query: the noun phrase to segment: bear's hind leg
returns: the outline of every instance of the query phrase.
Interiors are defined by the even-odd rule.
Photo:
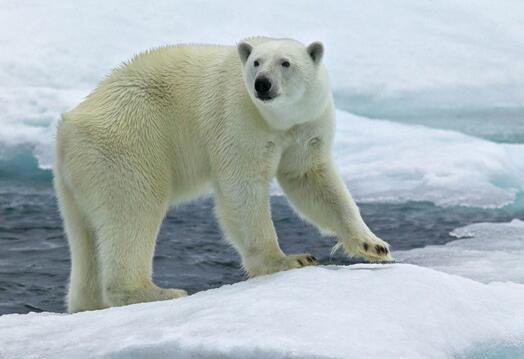
[[[86,224],[82,214],[79,209],[72,194],[66,187],[60,177],[60,174],[56,174],[54,181],[61,214],[64,222],[64,227],[70,248],[71,260],[71,269],[69,286],[67,298],[67,309],[69,313],[89,310],[93,310],[105,308],[102,298],[101,286],[96,261],[96,253],[94,239],[92,233]]]
[[[146,205],[142,206],[134,204],[106,208],[108,214],[100,216],[97,226],[98,253],[102,272],[104,297],[106,304],[110,306],[121,306],[136,303],[174,299],[180,297],[186,296],[187,292],[181,289],[161,288],[152,283],[152,268],[155,245],[160,226],[168,206],[158,205]]]

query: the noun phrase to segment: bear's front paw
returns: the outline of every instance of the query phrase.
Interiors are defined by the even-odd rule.
[[[342,240],[335,246],[334,250],[342,247],[347,255],[351,257],[356,256],[364,258],[371,262],[384,262],[393,261],[389,247],[389,244],[370,232],[366,232],[350,239]]]

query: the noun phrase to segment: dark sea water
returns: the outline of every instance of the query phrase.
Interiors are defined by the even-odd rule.
[[[64,311],[64,299],[69,271],[69,253],[53,191],[50,185],[0,185],[0,314],[11,313],[26,313],[32,311]],[[238,255],[223,239],[213,214],[213,202],[210,197],[183,205],[170,211],[165,219],[158,239],[154,263],[154,280],[159,286],[183,288],[192,293],[244,280]],[[420,247],[431,244],[443,244],[454,239],[447,234],[455,228],[476,222],[490,222],[509,221],[514,218],[524,218],[524,210],[506,208],[493,210],[461,207],[442,208],[426,202],[410,202],[398,204],[360,204],[362,215],[373,231],[391,244],[394,251]],[[330,256],[330,251],[335,242],[334,238],[320,236],[314,228],[297,217],[288,205],[285,197],[275,196],[272,200],[273,219],[278,233],[281,246],[286,253],[310,252],[318,258],[321,264],[344,264],[355,263],[340,253]]]

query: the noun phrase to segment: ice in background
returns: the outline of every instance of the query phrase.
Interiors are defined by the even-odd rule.
[[[513,144],[497,143],[447,130],[440,130],[379,120],[367,119],[339,111],[336,116],[338,121],[335,148],[335,158],[343,176],[357,199],[362,202],[386,202],[429,201],[441,206],[502,207],[506,205],[524,206],[521,196],[524,190],[524,144]]]
[[[0,316],[0,357],[38,357],[45,351],[59,357],[90,357],[94,353],[111,357],[149,356],[162,357],[215,357],[219,355],[242,358],[279,357],[338,358],[342,357],[465,358],[516,358],[524,355],[524,89],[524,4],[521,0],[401,1],[357,0],[345,3],[335,1],[267,2],[94,1],[82,4],[60,0],[47,3],[34,1],[0,2],[0,205],[0,228],[10,228],[12,221],[4,219],[20,208],[45,208],[48,198],[39,191],[49,191],[55,126],[61,112],[71,109],[114,67],[140,50],[173,43],[213,43],[234,44],[242,38],[254,35],[295,38],[306,43],[321,39],[336,99],[338,124],[334,155],[341,172],[356,200],[373,208],[376,227],[393,231],[392,236],[415,230],[411,224],[419,220],[427,225],[423,234],[438,233],[457,221],[464,224],[451,231],[451,238],[423,247],[393,252],[399,261],[418,265],[331,267],[294,271],[205,292],[174,303],[154,303],[72,316],[52,314],[8,315]],[[412,209],[394,225],[390,223],[394,205]],[[505,223],[463,223],[486,217]],[[8,243],[8,233],[0,231],[0,244]],[[0,260],[0,273],[12,263]],[[449,216],[435,215],[437,206]],[[107,333],[112,333],[112,341],[107,346]],[[33,235],[45,235],[45,227]]]
[[[156,46],[175,43],[217,43],[234,44],[244,37],[255,35],[296,38],[304,42],[322,39],[326,47],[325,61],[330,73],[338,107],[369,118],[379,118],[451,128],[512,144],[498,144],[455,134],[380,122],[371,122],[339,113],[339,127],[345,132],[339,133],[336,149],[337,161],[357,198],[365,200],[427,200],[446,205],[500,206],[513,202],[524,186],[523,174],[524,112],[524,30],[521,1],[504,2],[463,0],[459,3],[450,0],[435,2],[404,0],[393,3],[376,0],[367,1],[359,0],[343,5],[331,0],[320,6],[316,1],[295,3],[271,2],[256,6],[244,1],[178,3],[170,1],[141,2],[97,1],[80,4],[59,1],[48,3],[29,1],[4,3],[0,15],[2,52],[0,58],[0,103],[2,109],[0,139],[0,176],[14,177],[23,172],[30,178],[37,176],[28,162],[27,150],[38,158],[39,167],[47,169],[52,165],[53,125],[61,113],[75,106],[111,69],[137,52]]]

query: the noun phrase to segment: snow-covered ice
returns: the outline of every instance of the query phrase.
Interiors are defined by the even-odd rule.
[[[459,239],[440,246],[434,245],[403,251],[394,252],[395,259],[399,261],[421,265],[433,268],[437,270],[460,275],[483,282],[500,281],[509,281],[524,284],[524,221],[516,219],[508,223],[477,223],[456,229],[449,234]]]
[[[142,304],[71,315],[45,313],[21,315],[13,314],[0,316],[0,357],[5,358],[94,358],[316,358],[449,358],[461,355],[467,357],[480,344],[491,347],[493,351],[502,350],[524,355],[524,286],[517,284],[485,284],[421,267],[403,264],[369,265],[362,264],[345,267],[327,267],[307,268],[274,274],[203,292],[179,300]]]

